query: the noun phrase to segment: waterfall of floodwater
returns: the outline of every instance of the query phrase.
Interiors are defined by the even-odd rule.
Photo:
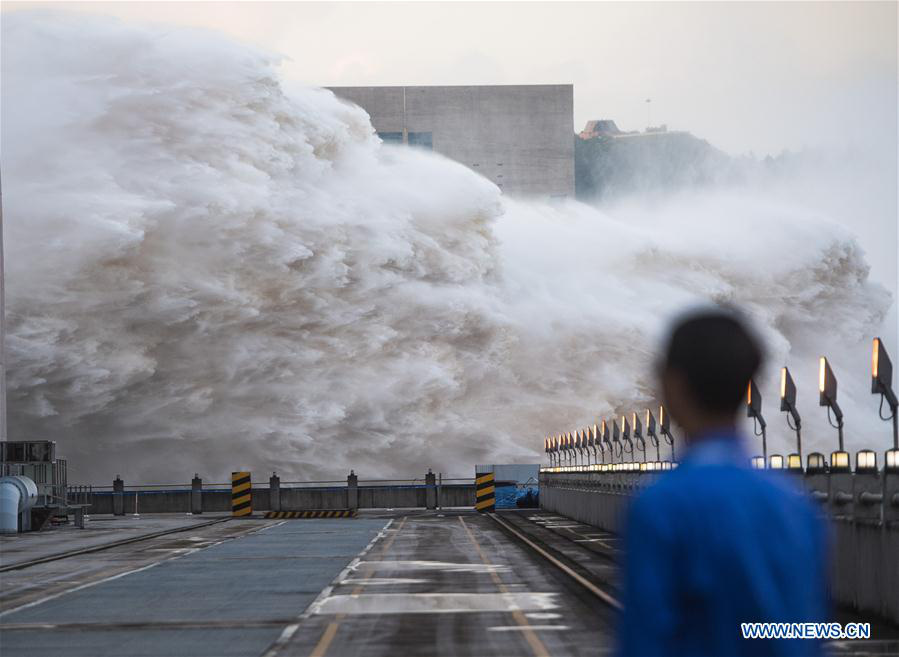
[[[353,467],[360,476],[420,476],[428,469],[469,477],[475,462],[537,462],[544,435],[655,403],[651,364],[666,320],[687,305],[709,300],[737,303],[754,318],[770,352],[769,368],[759,382],[769,420],[771,451],[789,452],[790,435],[777,414],[778,367],[789,363],[799,386],[806,449],[832,450],[835,439],[815,398],[816,355],[828,352],[840,379],[849,448],[858,448],[884,433],[866,386],[869,341],[891,303],[888,293],[868,280],[867,260],[849,231],[815,211],[734,189],[696,190],[605,211],[572,201],[553,203],[507,198],[478,174],[432,153],[380,144],[365,113],[320,89],[294,87],[280,79],[277,58],[213,34],[180,28],[147,27],[75,14],[16,12],[3,17],[2,148],[7,287],[10,439],[56,439],[74,480],[187,481],[194,471],[214,480],[239,467],[292,479],[342,477]]]

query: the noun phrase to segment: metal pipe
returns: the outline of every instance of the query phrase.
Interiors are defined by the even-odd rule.
[[[19,524],[18,520],[19,514],[29,511],[37,499],[37,487],[34,481],[27,477],[18,476],[8,476],[0,478],[0,534],[14,534],[19,532]]]

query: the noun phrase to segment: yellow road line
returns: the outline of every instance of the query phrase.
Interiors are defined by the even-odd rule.
[[[515,621],[523,629],[522,633],[535,657],[549,657],[549,652],[534,630],[521,610],[516,610],[511,612]],[[488,566],[493,565],[487,558],[462,516],[460,515],[459,520],[479,556],[484,564]],[[490,575],[494,582],[502,593],[509,593],[508,589],[494,569],[490,569]]]
[[[337,632],[338,626],[338,622],[335,621],[328,624],[322,636],[310,655],[310,657],[324,657]]]
[[[340,622],[345,618],[345,614],[341,613],[335,616],[335,620],[327,626],[322,636],[310,655],[310,657],[324,657],[334,638],[339,628]],[[404,516],[394,532],[383,546],[380,552],[380,556],[383,557],[392,545],[395,540],[397,535],[403,528],[408,517]],[[363,588],[361,583],[352,590],[350,595],[357,596],[362,592]],[[363,582],[371,577],[375,571],[369,570],[363,579]]]

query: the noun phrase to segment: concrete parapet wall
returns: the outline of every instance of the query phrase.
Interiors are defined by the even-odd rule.
[[[291,511],[314,510],[332,510],[348,508],[348,488],[343,487],[280,486],[280,510]],[[358,508],[426,508],[426,485],[358,486]],[[191,489],[186,489],[127,491],[123,493],[124,514],[135,513],[135,495],[137,495],[137,513],[191,513]],[[475,494],[474,484],[441,485],[438,496],[438,505],[443,506],[474,506]],[[231,492],[227,489],[205,489],[200,492],[201,508],[203,512],[223,513],[231,511]],[[89,514],[114,514],[114,493],[110,491],[93,491],[90,496]],[[268,487],[261,486],[252,488],[253,511],[271,511],[271,499]]]
[[[855,609],[874,612],[899,624],[899,526],[879,523],[867,523],[835,518],[833,522],[831,589],[834,599]]]
[[[834,601],[859,611],[873,613],[899,624],[899,523],[851,518],[834,514],[834,510],[821,493],[822,484],[826,490],[828,475],[815,474],[804,483],[810,491],[818,491],[823,511],[831,513],[832,541],[830,587]],[[630,498],[659,475],[631,473],[572,472],[568,473],[540,473],[540,504],[541,508],[608,531],[620,532]],[[844,504],[835,510],[841,514],[846,509]],[[851,481],[840,483],[853,490]]]

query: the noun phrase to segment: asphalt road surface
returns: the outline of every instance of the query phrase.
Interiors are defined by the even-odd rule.
[[[611,611],[504,533],[488,518],[469,511],[421,512],[371,513],[359,518],[274,521],[235,520],[3,573],[0,585],[0,651],[5,656],[40,657],[121,657],[339,656],[518,655],[601,655],[610,648]]]

